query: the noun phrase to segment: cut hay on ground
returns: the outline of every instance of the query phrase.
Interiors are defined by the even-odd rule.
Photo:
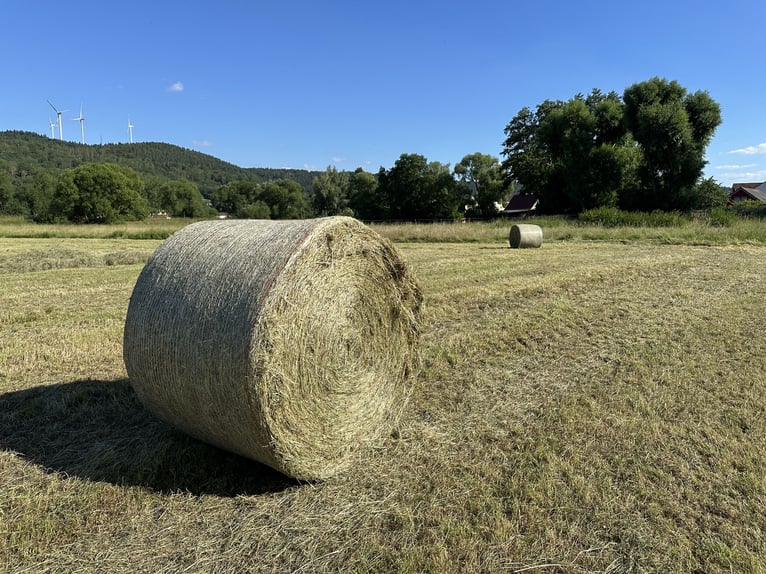
[[[409,266],[390,243],[353,218],[335,217],[312,220],[288,221],[220,221],[195,223],[176,233],[159,247],[140,274],[129,305],[124,334],[124,358],[131,383],[144,405],[157,416],[197,438],[264,463],[288,475],[302,479],[324,479],[348,467],[357,448],[390,432],[406,400],[408,379],[415,364],[421,294]]]
[[[509,236],[510,248],[538,248],[542,246],[543,234],[542,228],[536,225],[528,224],[516,224],[511,227]]]

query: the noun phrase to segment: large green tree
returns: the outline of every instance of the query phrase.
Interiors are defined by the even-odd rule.
[[[196,184],[186,180],[174,180],[162,183],[157,192],[160,209],[170,214],[175,217],[193,217],[200,218],[216,214],[205,202]]]
[[[537,196],[541,201],[541,209],[556,211],[555,207],[557,192],[552,181],[553,171],[549,155],[538,133],[542,122],[552,110],[563,105],[561,101],[544,100],[533,112],[529,107],[522,108],[506,126],[504,132],[506,136],[502,153],[505,159],[501,162],[507,185],[517,181],[523,189],[523,193]]]
[[[41,176],[47,176],[47,172],[26,160],[11,163],[0,159],[0,213],[31,216],[30,205],[37,190],[37,183]]]
[[[636,198],[634,208],[684,209],[691,207],[695,202],[694,187],[700,178],[706,163],[704,158],[705,150],[721,120],[720,106],[703,90],[690,94],[677,82],[656,77],[627,87],[623,95],[625,114],[625,123],[642,150],[641,181],[641,193]]]
[[[8,207],[12,199],[13,193],[13,185],[10,170],[6,162],[0,159],[0,213],[8,213]]]
[[[379,190],[385,197],[389,207],[388,211],[390,219],[403,220],[416,220],[453,219],[457,216],[461,198],[460,191],[448,165],[437,162],[428,162],[424,156],[417,154],[402,154],[390,170],[381,169],[378,174]]]
[[[34,221],[39,222],[50,220],[50,207],[55,191],[57,181],[51,174],[46,171],[38,171],[32,177],[32,181],[31,185],[25,185],[21,190],[17,191],[16,199],[19,205],[18,211]]]
[[[503,165],[507,179],[518,180],[525,192],[535,194],[541,201],[541,210],[549,212],[576,212],[595,207],[617,205],[620,191],[635,186],[639,153],[624,125],[622,104],[616,92],[606,94],[594,89],[587,97],[579,94],[567,102],[545,100],[534,114],[526,107],[507,125]]]
[[[212,193],[211,200],[212,204],[218,211],[230,214],[235,215],[248,205],[254,203],[257,199],[259,184],[247,181],[234,181],[221,186]]]
[[[133,169],[115,164],[103,163],[101,164],[85,164],[64,171],[59,178],[50,204],[47,219],[52,221],[59,220],[66,220],[77,223],[109,223],[144,219],[148,214],[148,205],[142,194],[143,183],[139,175]]]
[[[316,214],[320,216],[330,216],[342,214],[347,215],[352,215],[353,211],[349,209],[349,176],[347,172],[338,171],[335,166],[328,166],[325,172],[314,178],[312,186],[313,194],[313,207]]]
[[[594,90],[586,97],[580,95],[552,109],[540,123],[539,136],[548,155],[552,177],[563,211],[577,212],[596,207],[617,205],[619,193],[635,185],[639,153],[624,126],[621,101],[616,93],[604,94],[598,90]]]
[[[282,179],[265,183],[255,183],[244,181],[228,183],[214,192],[211,199],[213,206],[220,211],[229,213],[236,217],[244,218],[273,219],[291,219],[311,217],[313,213],[308,197],[301,185],[293,180]]]
[[[297,219],[311,217],[313,213],[308,197],[300,184],[292,180],[283,179],[259,185],[259,192],[256,201],[261,201],[270,207],[272,219]]]
[[[388,219],[389,209],[388,201],[379,188],[377,179],[374,174],[364,171],[361,167],[356,169],[350,177],[349,184],[349,205],[356,217],[369,221],[374,220],[383,220]]]
[[[577,212],[594,207],[609,206],[646,210],[688,208],[698,204],[699,187],[695,185],[700,178],[704,164],[704,150],[721,118],[718,106],[704,91],[690,95],[677,83],[656,78],[627,88],[622,99],[614,92],[606,94],[594,89],[587,97],[579,94],[569,101],[543,101],[534,112],[525,107],[506,125],[502,164],[506,179],[521,183],[524,192],[536,195],[541,201],[541,210],[549,212]]]
[[[495,204],[506,199],[506,187],[504,183],[502,168],[499,159],[491,155],[477,152],[463,157],[461,161],[455,165],[454,173],[463,189],[468,204],[467,215],[487,218],[497,216],[497,211]]]

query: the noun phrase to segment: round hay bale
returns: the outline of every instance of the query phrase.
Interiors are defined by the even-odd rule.
[[[253,459],[298,479],[324,479],[348,467],[356,450],[391,431],[408,397],[408,380],[416,363],[421,293],[409,265],[389,242],[352,217],[331,217],[312,220],[274,221],[247,220],[198,222],[184,228],[166,240],[151,257],[138,278],[129,304],[124,333],[124,359],[130,381],[142,403],[155,415],[196,438]]]
[[[511,227],[509,238],[510,248],[537,248],[541,247],[543,238],[543,232],[540,226],[529,224],[516,224]]]

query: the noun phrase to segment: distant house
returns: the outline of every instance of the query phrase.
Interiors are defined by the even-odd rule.
[[[766,204],[766,182],[760,183],[736,183],[732,185],[732,190],[729,197],[729,201],[732,203],[743,201],[758,201]]]
[[[505,216],[518,217],[525,217],[537,209],[539,201],[535,196],[529,195],[522,195],[518,194],[513,196],[505,207],[500,213]]]

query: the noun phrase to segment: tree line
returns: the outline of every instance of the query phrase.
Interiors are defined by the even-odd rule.
[[[723,203],[727,193],[715,180],[702,178],[705,150],[721,120],[720,106],[704,91],[689,93],[675,81],[654,78],[628,87],[621,96],[594,89],[588,96],[578,94],[568,101],[545,100],[534,109],[523,107],[506,126],[501,159],[479,152],[466,155],[453,168],[418,154],[403,153],[392,167],[369,173],[360,168],[353,172],[341,171],[332,166],[321,172],[244,169],[200,153],[167,144],[113,144],[105,146],[83,146],[23,132],[0,133],[0,213],[24,215],[36,221],[112,222],[146,217],[150,212],[164,212],[177,217],[208,217],[220,212],[243,218],[297,218],[343,214],[366,220],[445,220],[459,217],[488,218],[497,216],[498,208],[514,193],[536,195],[542,212],[574,214],[602,206],[634,211],[702,209]]]
[[[451,171],[449,165],[429,161],[420,154],[402,154],[391,169],[382,169],[375,175],[358,169],[352,173],[339,171],[332,165],[315,177],[309,192],[296,180],[283,178],[267,181],[238,180],[222,184],[206,199],[195,183],[185,179],[169,180],[154,176],[144,177],[130,167],[116,163],[86,163],[64,170],[56,178],[44,170],[34,170],[15,175],[0,162],[0,213],[24,215],[37,222],[110,223],[142,219],[155,212],[177,217],[210,218],[222,212],[232,217],[243,218],[285,219],[332,215],[348,215],[367,220],[415,220],[454,219],[459,216],[488,217],[496,214],[507,194],[499,159],[482,153],[466,155]],[[14,185],[14,177],[25,182],[20,186]]]
[[[46,171],[39,171],[28,174],[25,185],[15,190],[7,170],[0,170],[0,213],[23,215],[36,222],[45,223],[72,222],[77,223],[110,223],[145,219],[151,212],[171,214],[180,217],[208,217],[217,214],[205,201],[196,185],[186,180],[170,180],[154,181],[154,185],[148,185],[143,177],[130,167],[112,163],[86,163],[64,171],[56,178]]]
[[[499,158],[477,152],[466,156],[452,170],[449,165],[431,161],[419,154],[402,154],[391,169],[381,168],[376,175],[359,168],[353,172],[340,171],[332,165],[313,180],[312,191],[306,202],[301,201],[298,188],[285,181],[272,184],[235,182],[224,185],[211,195],[211,202],[214,207],[238,217],[274,217],[348,215],[369,221],[392,220],[448,220],[463,216],[474,217],[491,217],[497,215],[498,208],[507,197]],[[278,188],[282,189],[281,196],[274,195]],[[276,200],[277,196],[291,200]]]

